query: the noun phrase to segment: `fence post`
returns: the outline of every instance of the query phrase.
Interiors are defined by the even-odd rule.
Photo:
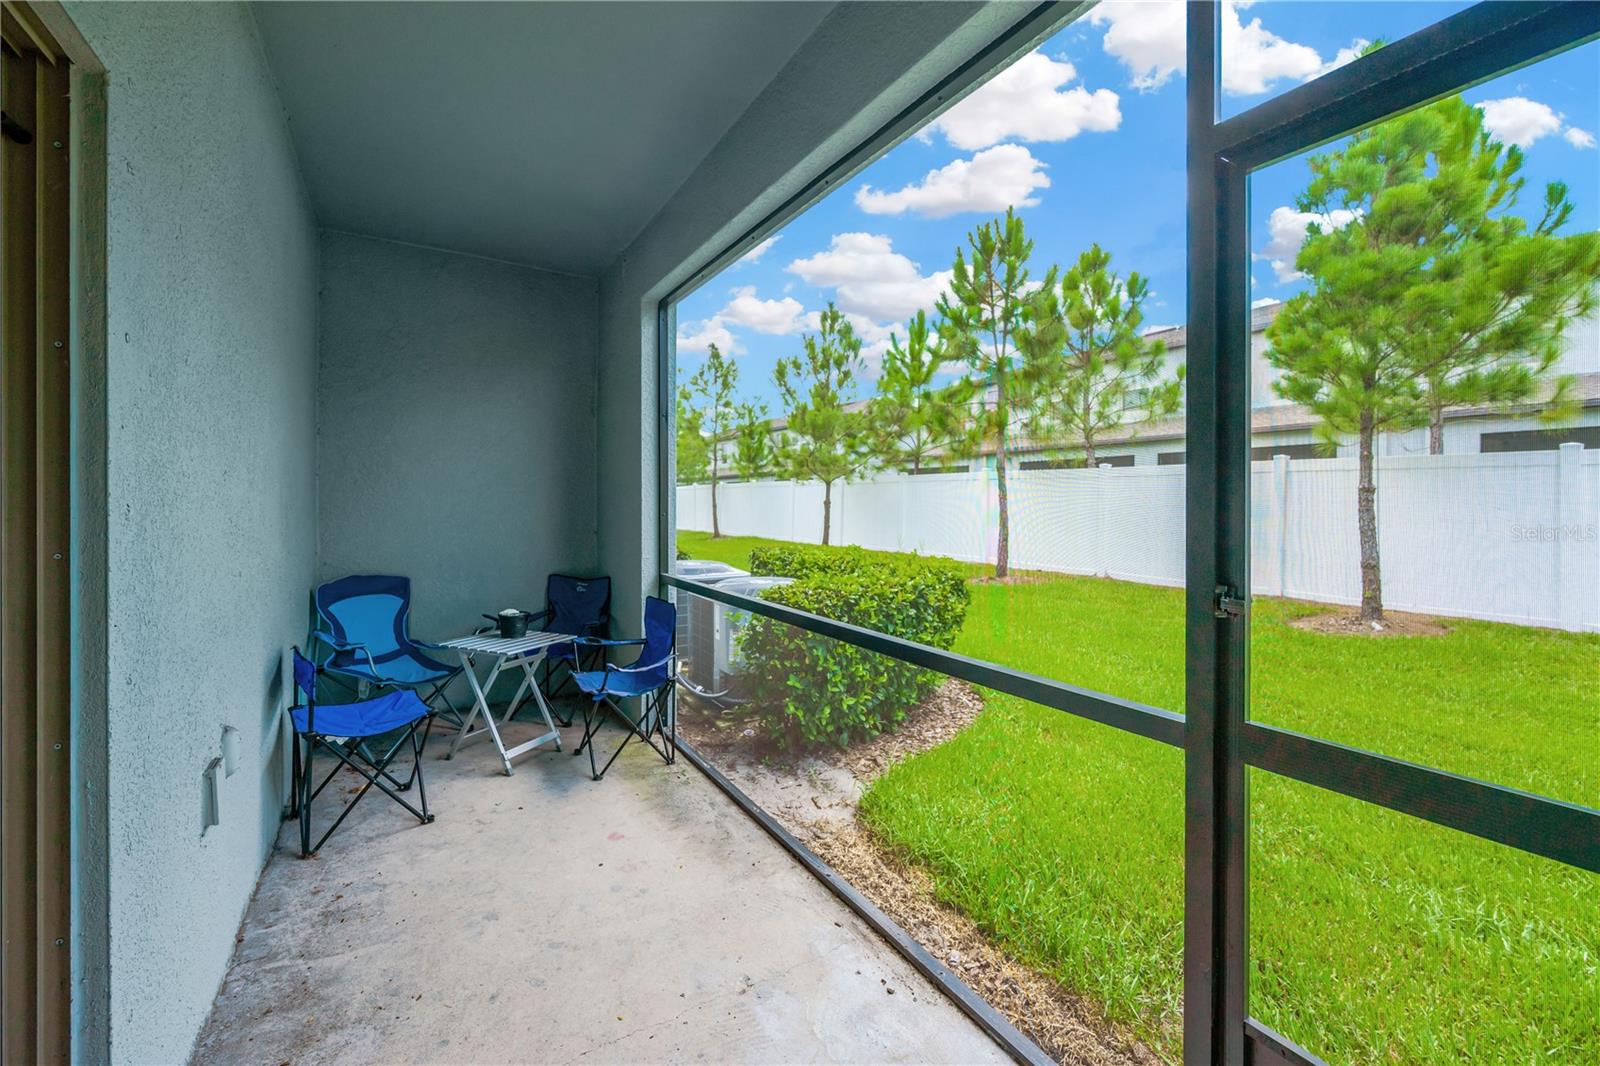
[[[1578,585],[1577,576],[1580,571],[1580,552],[1595,550],[1584,538],[1583,516],[1580,512],[1582,443],[1566,442],[1558,448],[1555,507],[1557,617],[1560,628],[1571,631],[1581,630],[1584,592]]]
[[[1107,472],[1113,468],[1109,462],[1099,462],[1097,474],[1093,483],[1096,502],[1096,530],[1095,534],[1096,552],[1096,569],[1098,576],[1104,578],[1109,577],[1109,553],[1107,531],[1109,525],[1107,514],[1111,505],[1111,487],[1110,476]]]
[[[1286,578],[1288,543],[1288,484],[1290,456],[1280,453],[1272,455],[1274,492],[1274,498],[1278,521],[1277,581],[1276,594],[1280,598],[1286,597]]]

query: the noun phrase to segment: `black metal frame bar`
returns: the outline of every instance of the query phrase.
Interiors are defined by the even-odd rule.
[[[1248,767],[1253,767],[1593,872],[1600,872],[1600,811],[1411,763],[1248,720],[1249,625],[1249,314],[1248,179],[1251,171],[1600,36],[1600,3],[1595,0],[1488,0],[1225,121],[1218,117],[1218,6],[1214,0],[1190,0],[1187,79],[1189,200],[1186,677],[1185,716],[660,573],[662,584],[1185,750],[1185,1063],[1320,1066],[1322,1060],[1248,1015]],[[695,273],[657,305],[658,550],[667,571],[673,544],[672,328],[676,301],[863,166],[1006,60],[1086,10],[1085,4],[1046,4]],[[859,913],[871,907],[685,744],[692,761]],[[878,928],[920,969],[920,946]],[[1243,606],[1235,613],[1217,611],[1223,596]],[[938,981],[959,1005],[973,1013],[944,980]]]

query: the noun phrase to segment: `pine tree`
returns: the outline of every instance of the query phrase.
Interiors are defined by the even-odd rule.
[[[884,356],[878,390],[868,409],[879,457],[886,464],[919,472],[934,457],[966,454],[976,446],[971,408],[976,390],[967,378],[940,386],[935,381],[951,362],[937,330],[929,327],[925,311],[919,311],[908,323],[904,345],[897,333],[890,336],[890,346]]]
[[[803,336],[804,355],[778,360],[774,370],[774,383],[787,408],[787,431],[779,449],[780,463],[796,480],[817,480],[823,483],[822,544],[830,543],[832,492],[835,482],[852,479],[872,464],[872,457],[864,413],[850,409],[850,400],[858,376],[865,370],[860,341],[844,315],[832,303],[820,314],[818,330]]]
[[[704,436],[703,420],[698,410],[694,409],[687,386],[680,386],[676,395],[675,427],[676,431],[676,477],[679,484],[691,484],[704,481],[709,474],[709,449]]]
[[[1442,446],[1442,410],[1449,403],[1511,403],[1533,399],[1558,357],[1567,323],[1593,311],[1600,272],[1600,234],[1557,235],[1572,211],[1564,185],[1547,188],[1543,216],[1532,227],[1512,210],[1522,187],[1520,150],[1503,146],[1484,131],[1482,112],[1454,96],[1362,131],[1336,150],[1310,159],[1311,183],[1297,199],[1298,208],[1330,221],[1311,225],[1295,262],[1312,286],[1290,300],[1268,330],[1270,361],[1284,372],[1275,387],[1282,397],[1306,405],[1319,416],[1325,440],[1355,435],[1358,451],[1357,502],[1363,622],[1383,621],[1381,564],[1376,517],[1375,444],[1379,433],[1432,425],[1433,446]]]
[[[998,539],[995,577],[1003,578],[1009,575],[1010,534],[1007,468],[1013,426],[1031,404],[1032,380],[1017,345],[1017,334],[1026,328],[1030,291],[1028,265],[1034,243],[1026,238],[1022,220],[1009,208],[1005,217],[982,225],[968,235],[969,262],[965,251],[957,247],[949,293],[940,298],[938,306],[945,343],[952,357],[964,360],[978,382],[988,382],[994,393],[994,404],[977,413],[981,433],[994,436],[998,502]],[[1053,289],[1056,270],[1052,267],[1041,287]]]
[[[1037,434],[1053,438],[1070,438],[1082,449],[1086,468],[1096,467],[1098,437],[1105,431],[1127,425],[1132,418],[1146,420],[1171,414],[1179,408],[1182,394],[1182,366],[1173,379],[1161,380],[1166,350],[1161,340],[1142,336],[1143,307],[1148,297],[1148,282],[1135,271],[1124,279],[1111,270],[1111,255],[1094,243],[1062,277],[1058,293],[1042,289],[1035,300],[1035,310],[1018,339],[1028,365],[1035,367],[1039,380],[1032,420]]]
[[[722,354],[715,343],[709,346],[707,358],[691,378],[688,387],[691,399],[698,398],[701,402],[698,409],[704,430],[708,430],[711,439],[709,456],[711,491],[713,539],[721,537],[718,497],[718,489],[725,443],[733,432],[736,414],[733,403],[739,371],[733,359]]]
[[[772,432],[765,405],[746,403],[737,406],[734,439],[735,450],[731,461],[739,478],[749,481],[766,477],[772,472],[776,459],[776,452],[772,442]]]

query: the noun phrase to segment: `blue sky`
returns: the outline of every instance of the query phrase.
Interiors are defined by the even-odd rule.
[[[684,379],[698,366],[712,340],[738,356],[741,398],[762,401],[779,413],[770,373],[777,358],[798,352],[807,321],[832,299],[853,318],[873,368],[891,329],[904,336],[904,321],[919,306],[931,312],[956,249],[972,227],[1016,205],[1035,244],[1036,275],[1051,263],[1067,264],[1094,241],[1112,252],[1115,269],[1145,274],[1153,292],[1145,315],[1151,327],[1183,322],[1185,288],[1183,4],[1110,2],[1064,30],[782,229],[780,234],[678,304],[678,362]],[[1346,60],[1367,40],[1395,40],[1470,5],[1452,2],[1326,2],[1322,0],[1266,0],[1224,8],[1222,71],[1224,114],[1239,113]],[[1600,229],[1600,41],[1467,91],[1501,139],[1523,145],[1527,183],[1521,207],[1534,214],[1548,180],[1566,180],[1577,209],[1568,232]],[[1251,181],[1252,271],[1257,299],[1285,298],[1301,288],[1290,264],[1305,221],[1292,213],[1293,200],[1307,178],[1303,157],[1258,172]]]

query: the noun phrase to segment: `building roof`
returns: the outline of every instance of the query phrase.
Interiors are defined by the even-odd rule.
[[[1284,305],[1282,301],[1273,300],[1251,308],[1251,333],[1262,333],[1279,314]],[[1151,331],[1145,336],[1158,338],[1163,341],[1168,351],[1187,347],[1187,326],[1175,326]]]
[[[1109,432],[1097,440],[1096,449],[1139,442],[1182,440],[1186,435],[1186,417],[1180,414],[1172,417],[1131,424]],[[1316,427],[1320,419],[1306,406],[1299,404],[1279,404],[1254,408],[1251,412],[1251,435],[1306,430]],[[1446,408],[1444,417],[1449,421],[1490,416],[1514,416],[1534,413],[1545,404],[1554,388],[1554,382],[1545,382],[1539,399],[1521,404],[1506,406],[1477,405]],[[1600,407],[1600,373],[1591,372],[1575,375],[1573,399],[1582,408]],[[1059,440],[1023,440],[1016,441],[1012,449],[1016,454],[1055,450],[1073,447]],[[980,454],[992,454],[994,450],[992,443],[986,443]]]

